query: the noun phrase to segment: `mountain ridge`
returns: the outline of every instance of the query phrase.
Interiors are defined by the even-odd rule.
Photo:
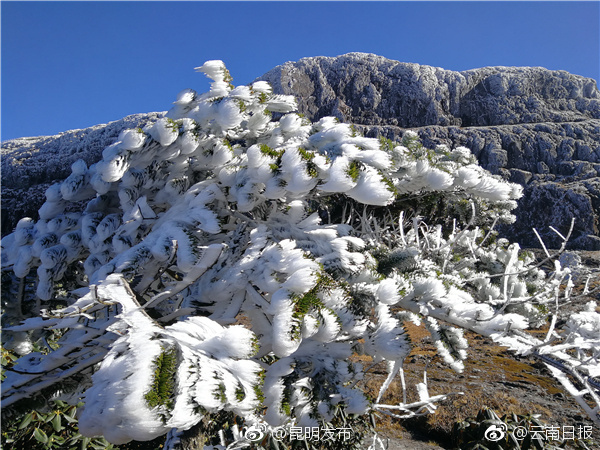
[[[471,149],[482,166],[500,176],[523,185],[525,194],[516,211],[517,221],[513,226],[501,228],[502,234],[524,246],[540,246],[532,229],[536,227],[548,246],[558,246],[561,239],[549,229],[551,225],[566,234],[573,216],[577,219],[570,246],[575,248],[600,249],[600,93],[593,79],[538,67],[511,67],[499,66],[456,72],[434,67],[395,61],[373,54],[351,53],[337,57],[313,57],[285,63],[272,69],[260,78],[271,83],[276,93],[293,95],[298,99],[300,112],[313,121],[327,115],[333,115],[342,121],[352,123],[367,136],[398,140],[407,129],[415,130],[426,147],[442,144],[452,147],[463,145]]]
[[[458,72],[414,63],[405,63],[366,53],[351,53],[335,57],[315,57],[303,58],[296,62],[287,62],[270,70],[258,79],[270,82],[277,93],[295,95],[299,100],[299,106],[310,118],[334,115],[343,121],[368,125],[397,125],[405,128],[431,125],[482,126],[553,121],[573,121],[600,117],[600,94],[593,79],[538,67],[516,67],[494,66]]]
[[[548,227],[553,226],[565,233],[574,215],[577,220],[571,243],[573,248],[600,249],[600,93],[593,79],[537,67],[516,67],[494,66],[457,72],[413,63],[403,63],[372,54],[354,52],[336,57],[310,57],[284,63],[256,79],[270,82],[275,92],[297,97],[298,111],[314,121],[329,114],[354,125],[367,136],[398,139],[409,129],[416,131],[426,147],[444,144],[453,147],[463,145],[471,149],[483,167],[500,176],[523,185],[525,194],[516,211],[517,224],[501,229],[502,234],[524,246],[540,246],[531,228],[536,227],[550,247],[560,240]],[[23,138],[2,143],[2,233],[10,231],[20,216],[33,215],[43,200],[43,192],[49,184],[68,176],[70,164],[81,157],[89,164],[99,159],[102,149],[116,140],[121,129],[134,128],[158,119],[164,113],[149,113],[127,117],[108,124],[42,138]]]

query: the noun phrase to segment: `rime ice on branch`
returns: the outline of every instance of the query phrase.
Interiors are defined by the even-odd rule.
[[[583,382],[599,374],[600,321],[592,306],[571,317],[564,330],[551,330],[543,342],[522,331],[545,322],[544,307],[556,308],[569,299],[569,289],[561,295],[561,285],[569,280],[569,271],[558,264],[548,277],[519,246],[494,237],[493,226],[497,221],[510,222],[521,189],[480,168],[467,148],[424,148],[409,130],[400,144],[358,136],[352,127],[329,117],[312,124],[297,114],[293,98],[273,94],[267,82],[235,87],[222,61],[210,61],[197,69],[213,80],[210,91],[201,95],[188,88],[180,93],[167,117],[142,129],[127,130],[103,152],[103,159],[90,167],[77,161],[68,179],[49,188],[38,221],[24,218],[2,242],[2,266],[10,301],[5,312],[7,345],[24,355],[7,375],[2,391],[4,408],[33,396],[60,394],[70,387],[72,398],[86,402],[79,424],[84,435],[102,434],[115,445],[189,429],[204,417],[223,410],[235,413],[248,425],[275,427],[293,422],[306,427],[330,422],[340,410],[359,415],[374,411],[404,417],[431,412],[445,395],[429,396],[425,382],[417,387],[421,401],[388,406],[379,402],[394,377],[403,377],[402,364],[412,348],[403,325],[408,321],[426,324],[442,359],[454,370],[463,370],[467,344],[462,330],[473,330],[519,352],[546,355],[580,375]],[[389,375],[377,399],[368,399],[360,388],[366,368],[347,359],[360,347],[375,362],[388,361]],[[31,353],[31,342],[54,333],[60,329],[59,347],[47,354]],[[588,404],[598,397],[589,384],[575,395],[593,418],[596,413]],[[75,391],[69,380],[84,380]]]

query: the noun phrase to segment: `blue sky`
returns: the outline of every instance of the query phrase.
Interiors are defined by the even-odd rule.
[[[354,51],[375,53],[396,60],[434,66],[458,71],[487,66],[540,66],[556,70],[564,70],[598,80],[600,76],[600,2],[153,2],[11,2],[1,1],[1,141],[24,136],[47,135],[108,122],[135,113],[168,110],[180,89],[191,88],[203,93],[209,87],[208,79],[192,70],[208,59],[223,59],[233,76],[235,84],[247,84],[278,64],[310,56],[334,56]]]

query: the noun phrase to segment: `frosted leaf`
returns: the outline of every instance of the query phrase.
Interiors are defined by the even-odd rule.
[[[104,160],[96,164],[96,170],[100,175],[102,181],[109,183],[119,181],[130,167],[128,156],[127,154],[120,154],[109,160]],[[101,190],[103,188],[99,186]]]
[[[360,202],[365,204],[385,206],[392,202],[394,198],[394,193],[390,191],[389,186],[385,184],[381,177],[374,168],[367,166],[360,173],[356,186],[346,192],[348,196]]]
[[[377,297],[380,302],[387,305],[394,305],[400,300],[399,289],[396,283],[393,279],[388,278],[381,281],[377,289]]]
[[[63,234],[60,239],[60,243],[66,246],[66,247],[77,248],[81,247],[82,241],[82,235],[80,230],[75,230],[68,233]]]
[[[387,170],[391,168],[392,162],[390,155],[383,151],[379,150],[359,150],[359,152],[354,155],[354,159],[362,161],[364,163],[381,170]],[[346,155],[347,151],[343,150]],[[341,148],[344,149],[344,144]]]
[[[128,129],[121,132],[118,139],[121,143],[120,147],[126,150],[138,150],[142,148],[146,140],[146,136],[143,132],[139,132],[138,130]]]
[[[256,113],[249,118],[247,126],[249,130],[252,134],[257,135],[262,131],[264,131],[267,126],[270,122],[270,117],[265,114],[261,113]]]
[[[19,249],[18,256],[15,263],[14,262],[13,270],[16,276],[20,278],[26,277],[29,273],[33,265],[33,258],[34,258],[31,246],[24,246]]]
[[[198,123],[202,127],[207,125],[213,119],[217,106],[207,102],[201,102],[193,108],[189,113],[189,117]]]
[[[222,327],[217,323],[205,317],[191,317],[184,321],[178,322],[167,328],[167,332],[172,336],[177,337],[178,341],[184,343],[188,343],[195,346],[195,350],[200,351],[217,359],[226,358],[247,358],[253,354],[253,349],[252,340],[255,334],[241,326]]]
[[[272,91],[270,84],[264,81],[257,81],[252,84],[252,90],[259,93],[270,94]]]
[[[318,180],[308,173],[307,165],[297,148],[287,148],[281,159],[282,177],[287,183],[285,187],[287,191],[297,195],[303,195],[307,193],[316,186]]]
[[[588,302],[584,310],[578,313],[572,314],[567,321],[566,328],[569,332],[580,335],[582,337],[592,342],[596,342],[596,345],[600,345],[600,314],[596,313],[597,302]]]
[[[440,324],[433,318],[427,316],[425,323],[439,354],[445,362],[455,371],[460,373],[464,370],[464,366],[463,362],[467,356],[468,343],[464,337],[462,329],[453,328]]]
[[[418,139],[418,134],[414,131],[410,130],[406,130],[408,131],[405,131],[402,137],[402,144],[406,146],[412,142]]]
[[[292,329],[295,321],[293,317],[293,304],[288,291],[284,289],[280,289],[272,295],[271,302],[270,312],[273,316],[273,325],[272,329],[273,337],[273,351],[277,356],[282,357],[291,355],[300,345],[300,341],[293,338],[292,333]]]
[[[40,258],[42,266],[48,269],[51,269],[55,267],[59,264],[65,262],[67,258],[67,250],[65,246],[61,244],[59,244],[52,247],[44,249],[41,253]]]
[[[430,189],[435,190],[442,190],[446,189],[452,185],[454,180],[451,175],[436,168],[432,168],[426,176],[426,180],[428,184]]]
[[[96,191],[99,195],[106,194],[111,188],[113,184],[109,181],[105,181],[102,176],[102,172],[96,172],[99,167],[101,170],[106,166],[102,165],[97,165],[93,168],[96,170],[91,177],[90,182],[91,185]]]
[[[319,323],[315,317],[310,314],[306,314],[303,319],[302,326],[302,338],[305,340],[312,337],[316,334],[319,329]]]
[[[60,191],[60,187],[61,187],[60,183],[56,183],[47,188],[45,192],[46,200],[48,202],[58,202],[63,199]]]
[[[393,361],[402,360],[410,353],[411,347],[407,335],[396,319],[391,316],[389,309],[386,305],[380,305],[376,307],[377,323],[377,327],[366,343],[366,349],[371,354],[377,357]]]
[[[53,274],[52,269],[48,269],[40,265],[37,269],[38,282],[36,290],[36,294],[40,299],[45,300],[50,300],[52,297],[54,292],[53,281]]]
[[[443,284],[440,280],[434,279],[426,279],[420,278],[413,281],[414,290],[413,291],[413,295],[418,298],[422,299],[423,302],[428,302],[433,301],[442,297],[446,294],[446,290]]]
[[[44,250],[57,244],[59,240],[59,238],[56,234],[52,233],[47,233],[38,237],[34,242],[32,246],[32,255],[39,258],[43,250]]]
[[[174,103],[180,105],[187,105],[194,101],[196,99],[197,93],[192,89],[184,89],[178,93],[176,100]]]
[[[54,233],[61,234],[66,231],[75,227],[78,225],[78,220],[80,217],[80,213],[69,213],[67,214],[58,216],[50,220],[47,225],[47,230]]]
[[[15,245],[23,245],[28,244],[34,239],[35,235],[35,229],[33,219],[29,218],[25,218],[20,220],[17,224],[14,234]]]
[[[150,339],[151,331],[147,333],[136,333],[122,338],[115,343],[110,353],[106,356],[97,372],[92,377],[94,384],[86,393],[84,399],[85,405],[78,418],[78,425],[81,432],[89,436],[102,435],[112,444],[123,444],[132,440],[149,440],[166,433],[168,429],[160,418],[158,411],[154,411],[149,408],[144,397],[148,386],[152,385],[154,370],[152,362],[160,355],[162,348],[159,341]],[[119,379],[120,390],[109,389],[111,385]],[[118,355],[128,348],[134,351],[127,352],[127,356]]]
[[[123,186],[119,191],[118,195],[120,202],[121,209],[124,211],[128,211],[132,209],[136,203],[139,197],[139,192],[136,188]],[[158,195],[162,195],[166,202],[168,202],[168,190],[164,190]]]
[[[210,97],[218,99],[227,95],[230,89],[230,84],[223,80],[219,80],[212,83],[211,84]]]
[[[48,220],[56,216],[64,213],[67,204],[63,201],[46,201],[40,208],[38,211],[41,220]]]
[[[250,88],[247,86],[237,86],[229,93],[229,97],[232,98],[238,99],[243,101],[248,102],[252,99],[252,94]]]
[[[478,170],[473,167],[466,166],[461,168],[457,170],[456,176],[455,183],[466,188],[472,188],[478,184],[481,179],[481,175]]]
[[[473,185],[472,190],[477,193],[477,195],[486,199],[494,201],[505,201],[510,199],[513,192],[512,185],[497,179],[487,175],[487,177],[482,177],[477,184]]]
[[[228,147],[221,142],[218,142],[214,147],[212,159],[211,163],[213,167],[218,167],[223,165],[230,161],[233,157],[233,155],[229,147]]]
[[[220,232],[221,230],[218,218],[214,212],[207,209],[201,208],[194,208],[190,213],[190,217],[196,222],[199,229],[208,233],[215,234]]]
[[[198,138],[194,134],[192,131],[185,131],[182,135],[180,139],[179,144],[181,148],[181,153],[184,155],[188,155],[194,153],[199,146]]]
[[[485,329],[487,334],[491,333],[495,331],[504,331],[508,329],[513,329],[522,330],[528,328],[528,322],[526,318],[518,314],[503,314],[481,323],[481,325],[477,328]]]
[[[234,128],[239,126],[244,117],[241,112],[239,107],[235,101],[231,100],[224,100],[218,105],[214,121],[224,130]]]
[[[341,393],[343,400],[346,404],[346,412],[349,414],[357,414],[361,415],[366,413],[369,408],[369,403],[363,393],[353,389],[344,388],[340,388],[339,391]]]
[[[295,100],[293,96],[283,95],[274,95],[267,101],[266,105],[266,109],[273,112],[288,113],[297,109],[297,105]]]
[[[320,316],[322,322],[318,329],[317,333],[314,334],[313,339],[319,342],[328,343],[333,341],[339,334],[341,330],[340,324],[338,321],[338,317],[330,311],[323,309],[320,312]]]
[[[451,155],[453,159],[461,163],[466,163],[470,162],[473,157],[472,153],[471,153],[470,149],[467,148],[463,146],[459,146],[451,151]]]
[[[216,81],[224,78],[226,69],[225,64],[220,60],[211,60],[205,62],[202,66],[194,68],[196,71],[205,73],[206,76],[211,79]]]
[[[305,268],[296,271],[290,275],[290,277],[282,284],[282,288],[287,290],[293,293],[299,294],[303,294],[309,291],[315,284],[317,280],[317,275],[312,268]]]
[[[358,184],[353,180],[349,174],[350,160],[344,156],[340,156],[335,158],[328,171],[328,177],[326,183],[319,185],[319,189],[325,192],[341,192],[339,193],[347,192]]]
[[[159,261],[167,261],[172,255],[176,241],[172,240],[167,236],[163,236],[162,239],[157,239],[155,244],[151,248],[151,252],[154,258]]]
[[[269,179],[273,177],[273,171],[271,165],[275,164],[276,160],[268,155],[264,154],[260,149],[258,145],[254,145],[247,149],[247,152],[249,175],[255,182],[264,183],[268,182]]]
[[[264,197],[268,199],[279,199],[284,198],[286,194],[286,188],[285,190],[286,182],[279,177],[272,177],[267,180],[265,185],[265,189],[263,193]]]
[[[300,129],[302,125],[302,119],[296,114],[287,114],[281,118],[279,122],[280,127],[283,133],[293,133]]]
[[[97,227],[97,233],[98,239],[103,241],[112,236],[119,226],[120,224],[120,218],[118,214],[110,214],[103,218],[100,222]]]
[[[148,131],[150,135],[164,147],[168,146],[175,142],[179,135],[178,127],[172,119],[162,118],[157,121]]]
[[[10,332],[10,338],[3,337],[4,342],[3,343],[4,348],[14,351],[18,355],[23,356],[31,353],[33,349],[33,345],[29,337],[28,333],[24,332]]]
[[[80,159],[75,162],[71,165],[71,170],[73,175],[83,175],[87,172],[88,168],[87,165],[84,160]]]
[[[33,219],[28,217],[26,217],[19,220],[16,226],[16,230],[24,229],[33,227],[35,223]]]

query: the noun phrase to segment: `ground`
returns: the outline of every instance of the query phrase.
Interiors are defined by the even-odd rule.
[[[463,373],[459,374],[453,371],[435,355],[435,349],[425,328],[409,325],[408,330],[412,342],[418,344],[407,360],[404,368],[408,385],[422,381],[423,370],[428,361],[427,378],[430,395],[452,392],[464,392],[464,395],[452,396],[443,402],[435,413],[427,417],[402,421],[385,417],[378,419],[378,427],[383,437],[388,438],[389,450],[416,450],[453,448],[450,436],[454,423],[477,415],[478,411],[485,406],[492,408],[500,416],[509,413],[515,413],[519,415],[538,414],[541,422],[548,426],[592,426],[592,422],[581,408],[553,377],[542,363],[531,357],[519,357],[487,339],[472,333],[464,334],[469,342],[468,356]],[[372,393],[376,393],[386,376],[385,366],[380,365],[367,377],[366,386]],[[588,267],[600,268],[600,252],[581,251],[582,262]],[[399,381],[394,381],[384,399],[385,404],[403,400]],[[600,292],[596,291],[566,308],[562,313],[564,317],[583,303],[594,299],[600,304]],[[594,442],[590,448],[600,448],[600,430],[593,428]],[[600,285],[600,278],[590,282],[591,289]],[[548,328],[543,328],[534,332],[543,336]],[[576,292],[581,292],[583,279],[579,281]],[[416,392],[412,392],[413,399],[417,399]]]

